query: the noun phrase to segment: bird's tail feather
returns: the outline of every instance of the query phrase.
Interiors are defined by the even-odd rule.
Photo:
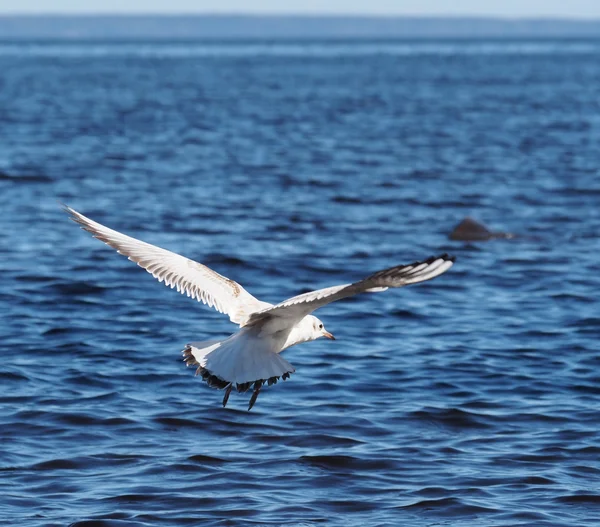
[[[268,347],[268,342],[258,337],[252,327],[236,333],[223,341],[212,341],[194,342],[187,345],[183,351],[184,360],[188,366],[197,366],[197,372],[210,386],[221,389],[234,387],[241,392],[245,392],[253,385],[266,383],[270,385],[276,383],[279,378],[287,379],[295,370],[292,365]]]

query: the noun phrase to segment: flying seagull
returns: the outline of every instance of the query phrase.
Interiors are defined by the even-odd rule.
[[[242,393],[254,388],[247,410],[252,408],[264,384],[270,386],[280,379],[285,380],[296,371],[291,364],[281,357],[281,352],[294,345],[324,337],[335,341],[334,336],[324,328],[323,322],[311,314],[315,310],[335,301],[366,292],[379,292],[429,280],[441,275],[453,265],[454,257],[445,254],[407,265],[401,265],[377,272],[358,282],[330,287],[295,296],[275,305],[257,299],[236,282],[195,261],[123,234],[97,223],[66,205],[65,210],[75,222],[98,239],[126,256],[166,285],[229,316],[231,322],[239,325],[239,329],[226,339],[195,342],[186,345],[182,353],[186,366],[197,366],[196,373],[212,387],[225,390],[223,406],[227,404],[232,388]]]

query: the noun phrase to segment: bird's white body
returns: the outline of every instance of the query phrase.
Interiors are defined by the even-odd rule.
[[[275,305],[256,299],[239,284],[192,260],[117,232],[102,225],[65,206],[75,221],[96,237],[145,269],[161,282],[228,315],[231,321],[239,325],[239,330],[226,339],[189,343],[183,351],[184,359],[188,366],[197,366],[197,372],[212,386],[227,390],[222,404],[226,404],[233,386],[244,393],[252,386],[254,390],[249,407],[253,405],[264,383],[275,384],[280,377],[284,380],[296,370],[281,356],[281,352],[294,345],[324,337],[333,339],[333,335],[325,330],[323,323],[310,313],[329,303],[364,292],[378,292],[428,280],[440,275],[452,266],[454,258],[444,255],[408,265],[398,266],[378,272],[358,282],[331,287],[296,296]]]
[[[314,340],[330,334],[324,330],[321,322],[315,316],[307,315],[293,325],[293,321],[282,319],[271,319],[258,327],[252,326],[243,327],[226,339],[219,341],[197,342],[190,343],[187,348],[199,366],[221,379],[227,380],[237,385],[281,376],[286,373],[293,373],[296,369],[279,355],[282,351],[294,345]],[[250,348],[253,353],[247,353]]]

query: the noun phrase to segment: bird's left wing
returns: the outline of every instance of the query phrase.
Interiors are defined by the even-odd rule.
[[[271,317],[276,317],[300,319],[321,307],[335,301],[366,292],[377,292],[384,291],[389,288],[397,288],[433,279],[446,271],[453,265],[455,258],[446,254],[407,265],[401,265],[377,272],[358,282],[331,287],[310,292],[293,297],[274,306],[252,314],[246,325],[252,325]]]
[[[172,252],[136,239],[111,229],[90,219],[66,205],[64,210],[69,213],[74,221],[95,237],[135,262],[160,281],[182,293],[204,303],[220,312],[229,315],[231,321],[241,325],[251,313],[273,305],[259,300],[249,293],[238,283],[223,276],[209,268],[197,262]]]

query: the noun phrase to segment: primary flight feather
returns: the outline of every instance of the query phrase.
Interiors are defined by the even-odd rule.
[[[332,302],[366,292],[379,292],[432,279],[447,271],[453,264],[455,258],[445,254],[407,265],[401,265],[377,272],[358,282],[325,288],[296,296],[275,305],[258,300],[237,283],[199,263],[169,251],[120,233],[90,219],[66,205],[65,210],[81,227],[143,268],[161,282],[227,315],[240,329],[226,339],[189,343],[183,350],[184,360],[188,366],[197,366],[196,372],[212,387],[225,390],[223,406],[227,404],[232,388],[242,393],[254,388],[248,409],[252,408],[264,384],[272,385],[280,379],[286,380],[295,370],[279,353],[294,345],[324,337],[334,340],[333,335],[325,330],[323,323],[310,313]]]

